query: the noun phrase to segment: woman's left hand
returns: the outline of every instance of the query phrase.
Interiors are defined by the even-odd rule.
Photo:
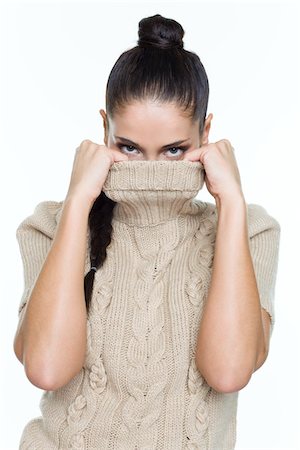
[[[240,174],[234,154],[234,150],[230,143],[227,139],[223,139],[214,143],[210,143],[193,150],[189,150],[185,152],[183,159],[193,161],[199,161],[203,164],[205,172],[205,181],[207,189],[217,202],[223,198],[229,198],[233,199],[236,195],[243,196]]]

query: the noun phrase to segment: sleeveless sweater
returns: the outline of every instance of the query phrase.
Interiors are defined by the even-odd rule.
[[[185,160],[159,161],[134,160],[112,163],[103,187],[105,195],[116,202],[113,212],[111,240],[104,263],[95,274],[90,313],[87,319],[87,343],[85,363],[79,373],[63,387],[53,391],[44,391],[39,404],[41,415],[30,420],[23,429],[19,450],[68,450],[231,450],[235,448],[238,392],[221,393],[210,387],[196,366],[195,355],[198,332],[211,278],[218,213],[216,205],[196,198],[204,183],[204,168],[200,161],[193,162]],[[249,242],[261,303],[271,316],[271,334],[274,326],[274,298],[278,259],[280,225],[261,205],[247,204]],[[20,319],[51,243],[62,211],[63,201],[43,201],[36,206],[34,212],[20,223],[16,233],[24,268],[24,289],[18,311]],[[89,230],[87,230],[86,262],[85,273],[90,270],[89,249]]]

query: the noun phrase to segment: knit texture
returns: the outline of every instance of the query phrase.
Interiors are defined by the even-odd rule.
[[[20,441],[20,450],[97,450],[231,450],[235,448],[238,392],[220,393],[211,388],[196,367],[195,358],[198,331],[210,283],[218,216],[215,204],[195,198],[204,183],[204,169],[200,161],[133,161],[113,162],[102,190],[116,203],[112,221],[113,231],[104,265],[96,272],[89,318],[87,320],[87,348],[84,366],[68,384],[54,391],[44,391],[40,401],[41,416],[32,419],[25,426]],[[274,326],[274,299],[279,247],[280,225],[261,205],[247,204],[249,243],[262,307],[268,311],[272,319],[271,334]],[[24,314],[29,296],[51,245],[62,210],[63,201],[43,201],[36,206],[33,214],[23,220],[17,229],[17,236],[24,268],[24,290],[19,306],[19,319]],[[90,270],[89,251],[89,230],[87,230],[85,273]]]

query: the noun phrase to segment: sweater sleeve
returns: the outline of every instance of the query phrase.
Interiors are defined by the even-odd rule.
[[[35,208],[33,214],[25,218],[19,225],[16,230],[16,235],[23,265],[23,281],[24,279],[23,293],[18,308],[18,313],[19,319],[24,312],[25,307],[29,298],[47,255],[51,247],[57,224],[58,213],[61,210],[62,202],[50,201],[42,201]]]
[[[266,209],[259,205],[255,204],[248,204],[248,218],[250,245],[250,249],[260,298],[261,306],[269,313],[271,320],[271,324],[270,335],[272,335],[275,321],[275,290],[278,266],[279,248],[281,228],[279,222],[273,217],[267,213]]]

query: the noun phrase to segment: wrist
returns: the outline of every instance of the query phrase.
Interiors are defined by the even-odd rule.
[[[88,197],[78,192],[77,193],[73,192],[68,192],[64,201],[64,204],[74,204],[79,208],[82,210],[86,210],[88,214],[92,207],[95,200]]]
[[[226,209],[231,208],[236,209],[240,207],[245,207],[246,205],[246,201],[244,196],[242,192],[238,192],[229,194],[221,195],[217,195],[215,198],[217,208],[220,209],[221,207]]]

